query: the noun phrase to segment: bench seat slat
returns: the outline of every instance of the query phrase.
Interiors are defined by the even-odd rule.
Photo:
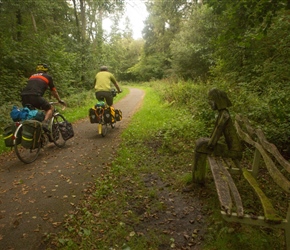
[[[220,169],[219,165],[214,157],[208,157],[208,159],[210,166],[215,182],[217,192],[221,205],[221,209],[227,213],[225,214],[231,215],[232,203],[232,201],[229,188],[227,184],[225,177]]]
[[[226,168],[223,168],[225,174],[226,174],[229,181],[228,182],[233,197],[236,205],[237,213],[240,218],[244,216],[244,211],[241,198],[238,190],[231,175],[230,174],[227,170]],[[224,166],[226,166],[229,168],[231,168],[233,166],[237,167],[232,160],[233,159],[227,158],[222,158],[222,159],[224,162]]]
[[[228,215],[232,215],[232,212],[233,200],[236,207],[236,211],[238,215],[241,219],[244,215],[243,207],[240,195],[233,180],[231,176],[227,170],[226,167],[233,166],[233,162],[229,161],[228,163],[221,158],[222,157],[208,156],[208,160],[215,180],[216,188],[218,190],[218,194],[222,209],[226,211]],[[225,210],[225,202],[227,202],[227,206],[230,206],[230,210]]]

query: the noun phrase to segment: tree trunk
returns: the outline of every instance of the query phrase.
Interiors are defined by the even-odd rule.
[[[78,37],[77,39],[80,40],[80,30],[78,17],[77,10],[76,2],[77,1],[73,0],[74,10],[74,11],[76,22],[77,31]]]
[[[35,19],[33,14],[31,11],[31,16],[34,29],[35,33],[37,33],[37,27]]]

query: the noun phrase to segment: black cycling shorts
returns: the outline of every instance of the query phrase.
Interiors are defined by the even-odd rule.
[[[48,101],[43,98],[43,97],[35,95],[22,95],[22,105],[24,106],[28,104],[29,104],[36,108],[42,110],[47,111],[52,108]]]
[[[108,106],[109,104],[109,106],[113,105],[113,96],[111,92],[112,91],[97,91],[99,92],[95,92],[96,99],[99,101],[104,101],[105,98],[105,100]]]

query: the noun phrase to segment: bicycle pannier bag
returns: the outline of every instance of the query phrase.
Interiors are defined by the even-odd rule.
[[[7,147],[12,147],[14,146],[13,141],[13,136],[16,130],[16,128],[17,128],[15,123],[14,122],[12,123],[8,126],[4,128],[3,136],[6,148]],[[18,145],[21,141],[21,136],[19,139],[18,137],[16,142]]]
[[[122,119],[122,111],[119,109],[115,109],[115,117],[116,121],[121,121]]]
[[[67,121],[66,121],[59,123],[59,129],[61,133],[62,137],[65,141],[73,137],[74,136],[74,132],[73,127],[71,123]]]
[[[104,114],[104,119],[106,123],[114,123],[115,121],[115,109],[113,107],[109,107],[105,109]]]
[[[98,123],[99,121],[99,116],[98,116],[95,108],[90,108],[89,111],[89,115],[90,123]]]
[[[34,120],[27,120],[23,122],[22,129],[21,145],[26,148],[33,149],[38,147],[40,142],[41,130],[42,125],[41,122]]]

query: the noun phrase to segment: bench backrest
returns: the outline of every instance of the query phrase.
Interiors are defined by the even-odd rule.
[[[290,183],[288,179],[281,173],[281,169],[285,169],[290,174],[290,163],[286,160],[282,156],[274,144],[268,142],[264,134],[261,129],[254,129],[250,124],[247,118],[237,115],[235,122],[235,126],[238,134],[241,140],[248,144],[252,145],[255,149],[254,158],[252,168],[252,173],[255,178],[258,172],[259,166],[262,161],[260,161],[261,157],[270,175],[277,185],[281,187],[285,192],[290,193]],[[276,167],[278,163],[282,167],[280,168]]]

